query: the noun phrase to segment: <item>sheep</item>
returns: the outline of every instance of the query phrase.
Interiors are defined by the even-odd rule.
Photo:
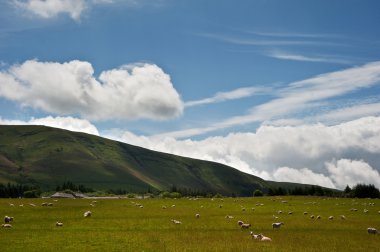
[[[272,223],[272,228],[274,229],[278,229],[283,225],[285,224],[283,222],[279,222],[277,223]]]
[[[379,209],[378,214],[380,214],[380,210]]]
[[[63,225],[63,223],[61,222],[56,222],[56,227],[62,227]]]
[[[346,219],[345,215],[342,215],[340,216],[341,220],[346,220]]]
[[[261,234],[258,234],[257,236],[258,240],[263,241],[272,241],[272,239]]]
[[[272,215],[273,219],[277,219],[280,218],[274,215]]]
[[[366,215],[369,211],[368,209],[364,209],[363,211]]]
[[[10,228],[13,226],[10,224],[2,224],[1,226],[4,228]]]
[[[247,209],[243,208],[240,210],[244,211]]]
[[[198,218],[200,217],[200,214],[196,213],[198,214],[195,214],[195,217]]]
[[[174,219],[170,220],[175,224],[182,224],[182,222]]]
[[[5,216],[4,218],[4,222],[7,223],[9,223],[13,221],[13,217]]]
[[[288,215],[292,215],[293,213],[294,212],[290,211],[289,210]]]
[[[359,211],[355,208],[351,208],[350,211],[354,212]]]
[[[251,230],[250,234],[252,238],[253,239],[257,240],[258,239],[258,235],[253,233]]]
[[[333,220],[334,218],[334,216],[329,216],[328,218],[329,220]]]
[[[222,208],[223,206],[224,205],[219,205],[219,208]]]
[[[24,207],[24,205],[22,204],[18,205],[21,207]]]
[[[318,214],[317,219],[321,219],[321,216],[319,215]]]
[[[241,229],[248,229],[252,226],[250,225],[252,224],[244,223],[240,225],[241,227]]]
[[[53,203],[48,203],[47,206],[53,206]]]
[[[304,212],[303,215],[307,215],[308,213],[309,212]]]
[[[378,234],[379,233],[377,229],[375,228],[370,227],[368,228],[367,229],[368,234]]]
[[[313,219],[316,217],[313,215],[311,215],[310,218]]]
[[[48,203],[46,202],[44,202],[40,205],[43,206],[48,206]]]
[[[9,203],[9,206],[14,207],[14,204],[13,203]]]
[[[95,204],[90,203],[90,205],[91,207],[95,207]]]
[[[28,204],[33,207],[36,207],[36,205],[32,203]]]
[[[85,218],[90,217],[91,217],[92,214],[91,211],[87,211],[84,213],[84,217],[87,217]]]
[[[174,204],[171,206],[172,208],[176,207]]]
[[[162,206],[162,209],[167,209],[167,207],[166,206]]]
[[[226,215],[225,218],[228,219],[233,219],[234,217],[230,215]]]
[[[282,211],[280,210],[276,213],[281,214],[282,214]]]
[[[244,224],[244,222],[240,220],[236,223],[240,226],[243,224]]]

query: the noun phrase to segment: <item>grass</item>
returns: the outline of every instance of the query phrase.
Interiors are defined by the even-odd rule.
[[[15,218],[12,229],[0,229],[0,237],[1,251],[154,251],[380,251],[380,235],[368,235],[366,229],[371,226],[380,229],[380,200],[303,197],[263,197],[261,198],[237,198],[192,200],[186,199],[129,199],[99,200],[95,207],[90,207],[91,199],[60,199],[56,202],[50,199],[0,199],[0,216],[10,215]],[[273,241],[268,243],[252,240],[247,230],[240,230],[237,219],[252,224],[252,231],[271,237]],[[278,221],[286,223],[280,230],[272,230],[271,223]],[[90,218],[84,218],[83,213],[90,209],[94,215]],[[310,214],[323,216],[321,220],[310,220]],[[54,202],[53,207],[42,207],[41,202]],[[181,220],[182,225],[174,225],[170,219]],[[55,227],[56,220],[64,223],[64,227]],[[338,217],[344,213],[348,220],[342,220]],[[235,216],[230,220],[224,218],[227,214]],[[330,215],[336,216],[332,222],[327,219]],[[358,212],[351,212],[349,208],[358,208]],[[368,214],[363,213],[364,208],[370,209]],[[374,202],[376,206],[368,206],[368,202]],[[144,208],[136,207],[136,203],[142,204]],[[196,213],[200,214],[200,219],[195,218]],[[273,215],[278,216],[278,220],[273,220]],[[29,203],[34,203],[37,207],[31,207]],[[293,215],[287,215],[288,211],[293,211]],[[264,206],[255,206],[262,202]],[[304,210],[309,213],[305,217]],[[288,203],[281,203],[284,199]],[[168,206],[164,210],[161,206]],[[14,204],[13,208],[9,203]],[[282,210],[282,214],[277,213]]]

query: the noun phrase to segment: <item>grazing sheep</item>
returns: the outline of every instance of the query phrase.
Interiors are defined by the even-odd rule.
[[[261,234],[258,234],[257,236],[258,240],[263,241],[272,241],[272,239]]]
[[[380,214],[380,210],[379,209],[378,214]]]
[[[4,218],[4,222],[7,223],[9,223],[13,221],[13,217],[5,216]]]
[[[308,213],[309,212],[304,212],[303,215],[307,215]]]
[[[321,216],[319,215],[318,214],[317,219],[321,219]]]
[[[281,214],[282,214],[282,211],[280,210],[276,213]]]
[[[13,226],[10,224],[2,224],[1,226],[4,228],[10,228]]]
[[[48,203],[46,202],[44,202],[40,205],[43,206],[48,206]]]
[[[84,213],[84,217],[87,217],[85,218],[90,217],[91,217],[92,214],[91,211],[87,211]]]
[[[182,224],[182,222],[174,219],[170,220],[175,224]]]
[[[95,204],[90,203],[90,206],[95,207]]]
[[[9,206],[14,207],[14,204],[13,203],[9,203]]]
[[[311,215],[310,218],[313,219],[316,217],[313,215]]]
[[[252,211],[255,211],[255,208],[251,208]],[[380,214],[380,211],[379,212]]]
[[[375,228],[370,227],[368,228],[367,229],[368,234],[378,234],[379,233],[377,229]]]
[[[228,219],[233,219],[234,217],[230,215],[226,215],[225,218]]]
[[[364,209],[363,211],[366,215],[369,211],[368,209]]]
[[[251,230],[250,234],[252,238],[253,239],[257,240],[258,239],[258,235],[253,233]]]
[[[162,209],[167,209],[167,207],[166,206],[162,206]]]
[[[293,213],[294,212],[290,211],[289,210],[288,215],[292,215]]]
[[[174,204],[170,207],[174,208],[176,206]]]
[[[240,226],[243,224],[244,224],[244,222],[240,220],[236,223]]]
[[[36,205],[32,203],[28,204],[33,207],[36,207]]]
[[[53,203],[48,203],[47,206],[53,206]]]
[[[272,223],[272,228],[274,229],[278,229],[283,225],[285,224],[282,222],[278,222],[280,223]]]
[[[197,218],[201,217],[199,216],[201,215],[197,213],[195,216]]]
[[[242,229],[249,229],[251,226],[251,224],[246,223],[242,223],[244,224],[240,225]]]
[[[247,209],[243,208],[240,210],[244,211]]]
[[[273,216],[272,215],[273,219],[277,219],[280,218],[274,215]]]
[[[24,205],[22,204],[18,205],[21,207],[24,207]]]
[[[359,211],[355,208],[351,208],[350,211],[354,212]]]
[[[219,205],[219,208],[222,208],[223,206],[224,205]]]
[[[333,220],[334,218],[334,216],[329,216],[328,218],[329,220]]]
[[[341,215],[340,217],[342,220],[346,220],[346,219],[345,215]]]
[[[61,222],[56,222],[56,227],[62,227],[63,225],[63,223]]]

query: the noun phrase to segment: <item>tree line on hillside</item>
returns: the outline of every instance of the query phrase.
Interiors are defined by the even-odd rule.
[[[292,189],[288,189],[283,187],[270,188],[266,191],[257,190],[251,193],[254,197],[267,195],[268,196],[299,195],[310,196],[344,197],[361,198],[380,198],[380,191],[372,184],[358,184],[351,188],[347,185],[344,191],[339,191],[321,187],[319,186],[299,186]],[[173,184],[168,191],[159,191],[148,187],[145,192],[139,192],[139,194],[147,194],[153,197],[159,196],[165,198],[179,198],[184,196],[199,197],[223,197],[218,192],[187,188],[180,188]],[[9,183],[5,184],[0,183],[0,198],[18,198],[22,197],[27,198],[31,198],[40,197],[42,190],[37,186],[33,185],[13,184]],[[86,193],[97,193],[96,190],[87,187],[83,185],[77,185],[70,181],[67,181],[62,184],[55,187],[56,191],[68,191]],[[137,192],[129,192],[124,189],[110,189],[103,193],[107,194],[120,195],[135,195]],[[234,197],[239,196],[233,193],[230,195],[224,195]]]

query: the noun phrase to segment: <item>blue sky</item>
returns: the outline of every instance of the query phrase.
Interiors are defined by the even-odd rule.
[[[225,163],[239,169],[268,179],[290,181],[300,180],[337,188],[355,182],[354,177],[365,183],[380,180],[378,161],[380,146],[367,144],[379,139],[380,91],[380,2],[375,0],[276,1],[272,0],[191,0],[10,0],[0,2],[0,123],[5,124],[42,124],[95,134],[157,150]],[[329,137],[336,138],[340,146],[332,146],[329,155],[321,151],[328,143]],[[341,173],[350,173],[349,179],[341,180]],[[341,144],[338,139],[353,139]],[[320,135],[327,136],[326,142],[321,141]],[[363,143],[359,146],[353,144],[354,140]],[[358,129],[362,137],[356,140]],[[278,134],[280,141],[271,137]],[[283,152],[280,156],[276,150]]]

